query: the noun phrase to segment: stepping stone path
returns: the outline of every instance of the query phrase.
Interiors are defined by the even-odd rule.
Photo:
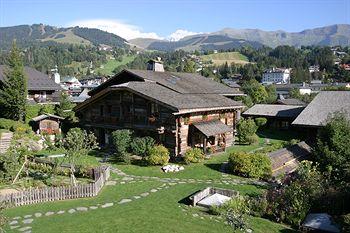
[[[25,215],[24,218],[31,218],[33,216],[31,215]]]
[[[119,202],[118,203],[118,204],[122,204],[133,201],[130,199],[123,199]]]
[[[11,221],[9,224],[9,225],[13,225],[18,224],[18,221],[14,220],[15,221]]]
[[[22,221],[24,224],[29,224],[33,222],[33,219],[26,219]]]
[[[93,210],[97,209],[99,207],[95,206],[90,206],[89,208]]]
[[[42,213],[35,213],[34,216],[37,217],[41,217],[42,215]]]
[[[103,205],[100,207],[105,208],[113,206],[113,203],[107,203]]]
[[[19,227],[18,225],[14,226],[10,226],[10,229],[15,229]]]
[[[72,213],[71,214],[76,212],[76,210],[75,209],[72,209],[68,210],[68,213]]]
[[[89,209],[86,207],[77,207],[76,209],[79,211],[86,211]]]
[[[147,192],[140,194],[142,197],[145,197],[149,195],[149,193]]]
[[[58,214],[64,214],[66,212],[63,210],[61,210],[56,213]]]
[[[106,184],[108,186],[115,185],[118,183],[115,181],[107,181]]]
[[[152,193],[159,191],[156,189],[151,189],[150,192],[154,192]]]
[[[48,212],[44,215],[46,216],[50,216],[54,214],[54,212]]]
[[[134,199],[140,199],[142,197],[138,196],[134,196]]]
[[[23,227],[19,229],[18,230],[22,232],[26,231],[31,229],[33,227],[27,226],[25,227]]]

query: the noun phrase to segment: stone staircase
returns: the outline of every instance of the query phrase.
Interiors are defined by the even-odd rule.
[[[0,136],[0,154],[6,152],[10,146],[13,135],[13,133],[11,132],[7,133],[1,133]]]

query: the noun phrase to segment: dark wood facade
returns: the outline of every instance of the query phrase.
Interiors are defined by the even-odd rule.
[[[214,152],[221,151],[233,144],[235,127],[239,117],[240,108],[209,111],[192,112],[185,114],[180,114],[173,108],[157,101],[127,90],[114,90],[108,92],[81,108],[77,110],[77,115],[84,126],[92,130],[98,138],[101,144],[109,144],[111,132],[118,129],[132,129],[136,135],[143,136],[151,136],[159,143],[161,143],[169,149],[174,156],[183,155],[190,147],[199,147],[203,149],[207,152]],[[219,120],[223,123],[231,127],[232,131],[218,135],[206,136],[193,126],[193,123],[214,120]]]

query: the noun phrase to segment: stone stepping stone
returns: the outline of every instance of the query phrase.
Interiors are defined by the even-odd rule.
[[[22,222],[25,224],[29,224],[33,222],[33,219],[28,218],[28,219],[23,220]]]
[[[121,179],[124,181],[130,181],[135,179],[131,177],[130,177],[125,177]]]
[[[198,217],[200,215],[196,214],[192,214],[193,217]]]
[[[31,229],[33,227],[27,226],[25,227],[23,227],[19,229],[18,230],[22,232],[26,231]]]
[[[29,231],[25,231],[24,233],[31,233],[32,231],[30,229]]]
[[[44,215],[46,216],[50,216],[54,214],[54,212],[48,212]]]
[[[121,182],[119,183],[121,184],[125,184],[127,182],[123,181]]]
[[[19,216],[15,217],[12,219],[17,220],[22,218]]]
[[[10,226],[10,229],[15,229],[19,227],[19,225],[15,225],[17,226]]]
[[[76,210],[75,209],[72,209],[68,210],[68,213],[72,213],[71,214],[76,212]]]
[[[107,181],[106,184],[108,186],[116,185],[117,182],[115,181]]]
[[[66,212],[63,210],[61,210],[56,213],[58,214],[64,214]]]
[[[166,189],[167,189],[170,187],[168,186],[163,187]]]
[[[89,208],[93,210],[98,209],[98,207],[96,206],[90,206]]]
[[[149,191],[154,193],[158,191],[157,189],[152,189]]]
[[[147,192],[140,194],[142,197],[145,197],[149,195],[149,193]]]
[[[174,186],[172,185],[176,185],[176,183],[169,183],[169,185]]]
[[[100,207],[104,208],[107,208],[113,206],[113,203],[106,203]]]
[[[12,221],[8,224],[10,225],[14,225],[18,224],[18,221],[14,220],[15,221]]]
[[[140,199],[142,197],[138,196],[134,196],[134,199]]]
[[[188,182],[182,181],[177,182],[180,184],[186,184]]]
[[[25,215],[24,218],[31,218],[33,216],[31,215]]]
[[[86,207],[77,207],[76,209],[79,211],[86,211],[89,209]]]
[[[41,217],[42,215],[42,213],[35,213],[34,216],[37,217]]]
[[[118,204],[122,204],[127,203],[133,201],[130,199],[122,199],[122,200],[118,202]]]

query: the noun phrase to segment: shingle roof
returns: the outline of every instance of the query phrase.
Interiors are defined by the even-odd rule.
[[[290,105],[306,106],[306,103],[298,99],[292,98],[288,98],[290,99],[283,99],[277,100],[277,104]]]
[[[207,108],[237,108],[243,105],[239,102],[235,101],[220,95],[214,94],[181,94],[171,90],[158,84],[154,82],[131,82],[119,85],[111,86],[112,89],[126,88],[161,102],[174,108],[181,112],[192,109]]]
[[[136,77],[140,78],[142,80],[147,80],[151,81],[156,82],[161,85],[173,90],[179,93],[186,94],[210,94],[233,95],[242,95],[243,93],[227,86],[195,73],[168,72],[157,72],[146,70],[124,70],[95,89],[89,93],[91,94],[95,94],[108,86],[113,85],[117,79],[121,76],[125,74]]]
[[[305,158],[311,154],[311,147],[303,141],[297,144],[292,146],[288,148],[283,148],[279,150],[270,153],[267,155],[271,158],[273,176],[277,176],[281,174],[287,174],[293,172],[299,165],[300,161],[304,160]]]
[[[294,125],[315,127],[324,126],[327,122],[328,117],[337,112],[343,112],[350,121],[350,91],[321,91],[312,101],[301,113],[292,123]]]
[[[36,70],[30,67],[25,66],[27,67],[24,67],[24,72],[27,78],[27,86],[28,90],[48,91],[51,90],[53,91],[62,89],[60,85],[55,83],[54,80],[50,79],[47,75]],[[0,65],[0,81],[4,81],[5,78],[4,73],[6,66],[4,65]]]
[[[56,115],[50,114],[44,114],[37,116],[31,119],[33,121],[40,121],[47,118],[51,118],[49,117],[57,119],[64,120],[64,118]]]
[[[215,120],[213,121],[209,121],[203,122],[193,123],[194,127],[195,127],[207,137],[208,137],[221,134],[228,132],[232,132],[233,130],[233,128],[232,128],[227,125],[223,123],[219,120]]]
[[[301,113],[304,108],[303,106],[288,105],[268,104],[256,104],[243,113],[241,114],[244,116],[256,116],[269,117],[290,118],[295,118]]]

